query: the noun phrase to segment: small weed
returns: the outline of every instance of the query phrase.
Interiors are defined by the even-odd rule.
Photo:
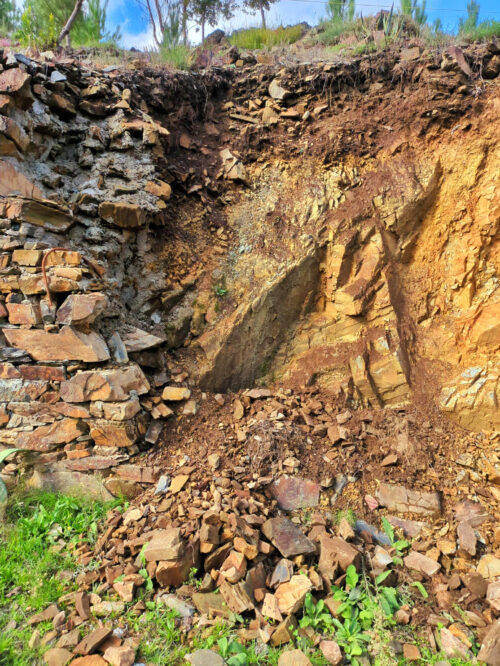
[[[332,633],[333,629],[333,618],[331,614],[327,609],[323,600],[321,599],[315,604],[311,594],[307,594],[304,603],[303,617],[300,621],[299,626],[302,628],[311,627],[316,631],[323,633]]]
[[[357,519],[356,515],[351,508],[348,508],[344,510],[338,510],[336,514],[335,519],[336,524],[340,524],[340,523],[344,518],[353,528],[356,523]]]
[[[391,544],[391,547],[396,551],[396,555],[393,556],[393,560],[394,564],[399,565],[403,565],[402,554],[411,546],[410,542],[404,539],[396,539],[394,530],[388,519],[384,516],[382,519],[382,525],[383,529]]]
[[[225,286],[219,285],[215,285],[214,290],[215,294],[219,297],[223,297],[227,295],[228,291],[228,290]]]

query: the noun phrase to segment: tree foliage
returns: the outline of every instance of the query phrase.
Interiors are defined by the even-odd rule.
[[[191,0],[191,5],[190,14],[201,30],[201,40],[204,41],[205,37],[205,31],[206,25],[215,26],[219,18],[230,19],[234,12],[235,4],[234,0]]]
[[[78,21],[72,30],[71,34],[72,40],[76,45],[81,45],[86,46],[102,44],[116,44],[121,38],[121,30],[119,25],[113,32],[106,29],[108,0],[88,0],[83,11],[83,20]]]
[[[459,21],[459,33],[466,34],[472,32],[478,26],[480,6],[479,3],[474,0],[470,0],[467,5],[467,16],[464,20],[462,17]]]
[[[251,13],[256,12],[260,12],[261,18],[262,28],[266,29],[266,11],[268,11],[273,3],[278,0],[246,0],[245,6]]]
[[[0,35],[10,33],[16,26],[19,17],[19,13],[14,2],[10,0],[0,0]]]
[[[327,12],[331,21],[340,23],[345,22],[350,22],[354,19],[355,9],[355,0],[329,0],[327,7]]]

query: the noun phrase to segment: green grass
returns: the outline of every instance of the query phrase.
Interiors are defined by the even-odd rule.
[[[189,67],[189,61],[190,51],[189,47],[179,44],[178,45],[167,47],[161,47],[159,55],[160,61],[164,64],[168,64],[176,69],[183,70],[187,70]]]
[[[60,575],[63,570],[78,573],[78,567],[66,545],[72,543],[94,542],[97,536],[97,523],[105,514],[110,505],[94,501],[87,501],[44,492],[38,492],[20,496],[14,496],[9,500],[4,523],[0,528],[0,664],[7,666],[31,666],[40,658],[43,648],[29,649],[28,642],[35,627],[28,627],[25,620],[58,600],[68,589],[68,583]],[[50,623],[44,623],[37,626],[42,635],[51,627]],[[14,629],[7,630],[6,626],[13,620],[19,625]],[[59,552],[53,547],[64,542],[64,548]]]
[[[274,46],[281,46],[291,44],[297,41],[302,35],[302,30],[301,26],[292,26],[287,28],[281,27],[274,29],[254,28],[238,31],[232,34],[229,39],[230,43],[241,49],[253,50],[258,49],[269,49]]]
[[[470,41],[485,41],[496,37],[500,37],[500,21],[490,20],[485,20],[476,26],[476,27],[461,34],[461,36]]]
[[[319,38],[320,43],[327,45],[334,45],[342,41],[342,38],[355,34],[357,26],[356,21],[348,22],[350,21],[329,21],[324,23],[323,24],[324,30],[320,33]]]

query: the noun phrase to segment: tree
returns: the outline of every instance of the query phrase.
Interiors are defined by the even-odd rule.
[[[269,10],[272,4],[278,0],[246,0],[245,5],[250,11],[252,13],[259,11],[261,15],[262,28],[266,30],[266,17],[265,12]]]
[[[160,48],[164,42],[165,31],[172,28],[171,20],[179,14],[180,20],[180,26],[184,45],[187,45],[188,39],[188,22],[191,4],[191,0],[136,0],[137,4],[141,7],[148,21],[152,28],[154,41],[157,47]]]
[[[327,12],[331,21],[338,23],[350,22],[354,19],[355,9],[355,0],[329,0],[327,7]]]
[[[472,31],[477,27],[479,18],[480,5],[474,0],[470,0],[467,5],[467,16],[464,21],[463,17],[459,21],[459,33],[466,34]]]
[[[121,31],[119,26],[112,32],[106,29],[108,0],[104,0],[101,4],[101,0],[87,0],[86,5],[83,9],[83,20],[78,22],[74,27],[71,34],[75,44],[82,45],[115,44],[121,39]]]
[[[201,41],[204,42],[205,38],[205,29],[206,25],[215,26],[219,18],[230,19],[234,12],[235,3],[234,0],[191,0],[191,4],[190,15],[194,18],[201,29]]]
[[[18,17],[18,12],[15,3],[10,0],[0,0],[0,34],[7,34],[13,31],[17,23]]]

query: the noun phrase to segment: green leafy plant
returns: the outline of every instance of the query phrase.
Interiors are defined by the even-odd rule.
[[[242,644],[235,641],[226,636],[224,636],[216,642],[221,656],[225,661],[228,666],[245,666],[248,662],[248,656],[246,648]]]
[[[421,582],[417,581],[411,582],[411,586],[417,588],[424,599],[427,599],[429,595],[427,591]]]
[[[154,590],[154,585],[152,580],[147,570],[146,565],[146,560],[144,552],[148,544],[144,544],[138,556],[139,559],[143,566],[138,572],[145,580],[145,588],[147,592]]]
[[[223,297],[227,295],[228,291],[228,289],[224,286],[221,284],[219,284],[214,287],[214,291],[217,296],[219,297]]]
[[[312,596],[309,592],[305,598],[303,610],[303,616],[298,624],[302,628],[311,627],[316,631],[323,633],[331,633],[333,628],[333,617],[326,607],[325,602],[321,599],[315,604]]]
[[[402,554],[411,546],[410,542],[404,539],[398,539],[396,538],[394,530],[392,526],[385,516],[382,519],[382,526],[384,531],[390,542],[392,548],[396,551],[396,555],[393,556],[393,560],[394,564],[401,565],[403,564],[402,558]]]

